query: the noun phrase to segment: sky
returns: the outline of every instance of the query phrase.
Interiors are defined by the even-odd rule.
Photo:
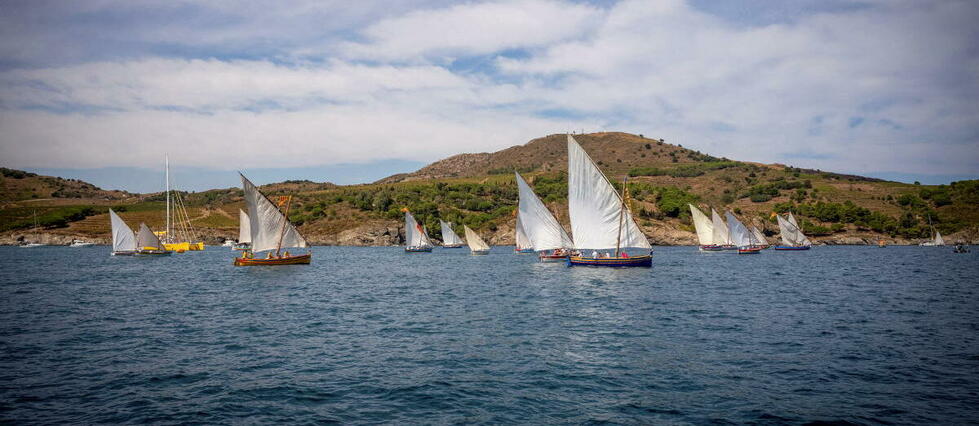
[[[280,0],[234,1],[129,0],[35,1],[4,2],[0,7],[0,165],[87,180],[104,188],[145,192],[162,190],[163,156],[169,155],[177,187],[194,191],[236,185],[238,169],[261,184],[296,178],[345,184],[371,181],[463,152],[491,152],[553,133],[611,131],[639,133],[717,156],[934,184],[979,177],[979,27],[979,6],[973,1],[878,0],[722,1],[693,0],[595,1],[529,0],[475,1],[382,1]]]

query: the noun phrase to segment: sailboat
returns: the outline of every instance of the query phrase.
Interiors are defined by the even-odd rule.
[[[761,252],[762,248],[760,243],[754,234],[729,211],[725,214],[729,228],[728,230],[731,240],[738,248],[738,254],[757,254]]]
[[[521,254],[533,253],[534,251],[532,244],[526,234],[518,211],[515,228],[515,244],[514,253]]]
[[[780,236],[782,241],[782,245],[776,245],[775,250],[809,250],[811,247],[811,241],[803,234],[796,221],[793,215],[789,213],[786,219],[777,214],[776,216],[780,230]]]
[[[930,226],[933,232],[933,238],[927,241],[923,242],[918,245],[923,246],[944,246],[945,243],[940,233],[934,227],[931,223],[930,216],[929,214],[928,218],[929,222],[929,226]]]
[[[711,243],[706,245],[701,245],[701,250],[703,251],[714,252],[728,250],[733,250],[737,248],[732,242],[729,233],[728,226],[717,212],[713,209],[711,209]]]
[[[551,212],[547,208],[519,173],[514,173],[519,191],[518,216],[525,235],[529,240],[533,250],[539,252],[539,261],[544,262],[565,261],[574,245],[573,241]]]
[[[137,256],[166,256],[170,255],[174,252],[167,249],[158,237],[145,223],[141,223],[135,241],[136,245],[135,254]]]
[[[460,237],[453,231],[451,223],[445,221],[440,219],[440,223],[443,241],[442,248],[458,248],[463,247],[464,243]]]
[[[156,234],[163,239],[164,247],[168,250],[180,252],[189,251],[197,251],[204,250],[204,245],[203,241],[193,242],[190,241],[196,233],[192,225],[184,203],[178,192],[172,195],[169,174],[169,162],[168,154],[165,158],[165,164],[166,220],[165,230]],[[175,215],[176,220],[172,220]]]
[[[431,252],[433,247],[423,226],[419,224],[407,209],[405,209],[405,233],[406,243],[405,252],[410,253]]]
[[[136,238],[131,228],[111,209],[109,209],[110,221],[112,236],[112,250],[111,255],[116,256],[131,256],[135,254],[136,250]]]
[[[722,250],[722,248],[714,244],[714,226],[712,220],[707,217],[704,213],[692,204],[688,204],[689,208],[690,208],[692,220],[694,224],[698,239],[699,246],[699,250],[705,252]]]
[[[490,246],[481,239],[472,229],[467,226],[464,226],[464,230],[466,237],[466,241],[471,251],[471,255],[484,255],[488,254],[490,250]]]
[[[625,200],[627,193],[624,180],[622,195],[616,192],[613,186],[593,161],[572,136],[568,134],[568,199],[574,246],[579,252],[570,256],[568,260],[569,265],[628,267],[636,266],[651,267],[651,247],[648,241],[636,223],[627,206]],[[642,249],[645,253],[631,257],[623,248]],[[614,248],[614,255],[600,256],[596,250],[610,250]],[[586,250],[591,250],[590,257],[584,254]]]
[[[34,228],[33,226],[34,236],[34,242],[22,244],[21,247],[28,248],[38,247],[42,246],[46,246],[46,244],[42,243],[39,236],[38,232],[38,222],[36,214],[36,210],[33,210]]]
[[[247,213],[243,210],[239,209],[239,235],[237,243],[232,245],[232,250],[246,251],[251,249],[251,236],[250,219]]]
[[[756,227],[753,224],[750,229],[756,240],[758,245],[763,249],[769,249],[770,245],[767,239],[763,233]]]
[[[311,264],[311,252],[307,250],[307,254],[292,255],[287,251],[283,252],[282,248],[307,248],[308,244],[305,239],[295,226],[289,222],[287,217],[291,203],[291,196],[285,197],[282,201],[286,203],[285,214],[279,210],[278,205],[270,200],[250,181],[240,173],[247,211],[248,223],[251,245],[251,250],[243,252],[242,257],[235,257],[234,266],[282,265]],[[265,258],[256,257],[254,253],[269,251]]]

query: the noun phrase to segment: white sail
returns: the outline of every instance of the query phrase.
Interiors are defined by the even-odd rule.
[[[163,250],[163,244],[159,239],[150,229],[145,223],[141,223],[139,231],[136,235],[136,247],[142,249]]]
[[[768,245],[769,244],[766,237],[765,236],[757,227],[753,226],[752,225],[751,230],[751,231],[757,241],[758,244]]]
[[[515,173],[519,192],[518,217],[525,233],[535,251],[551,250],[561,248],[570,248],[574,245],[568,234],[527,183],[519,174]]]
[[[709,245],[713,244],[713,223],[707,216],[692,204],[688,204],[690,208],[692,217],[700,245]]]
[[[242,210],[239,210],[239,234],[238,243],[250,243],[251,241],[250,220],[248,214]]]
[[[472,251],[486,251],[490,250],[489,245],[484,242],[474,231],[467,226],[464,226],[464,231],[466,236],[466,240],[468,245]]]
[[[429,234],[427,229],[427,225],[423,225],[422,227],[422,231],[423,243],[425,246],[433,246],[433,245],[430,238],[429,239]]]
[[[431,245],[424,229],[409,212],[405,212],[405,231],[406,245],[409,247],[427,247]]]
[[[725,216],[727,220],[729,229],[729,235],[732,243],[739,247],[744,247],[754,245],[754,237],[748,229],[730,212],[726,212]]]
[[[650,244],[637,225],[628,209],[624,209],[622,199],[598,167],[574,139],[568,134],[568,192],[569,212],[575,248],[582,249],[651,248]]]
[[[804,235],[801,228],[795,218],[793,214],[789,211],[787,220],[795,229],[797,245],[803,246],[807,246],[811,245],[811,241]]]
[[[259,191],[257,187],[241,174],[242,183],[249,221],[252,249],[255,253],[268,250],[291,247],[307,247],[307,243],[304,238],[272,201]]]
[[[941,232],[936,231],[935,237],[934,240],[934,244],[937,246],[943,246],[946,244],[945,243],[940,233]]]
[[[793,225],[789,219],[784,219],[780,216],[776,216],[779,224],[781,238],[784,245],[789,246],[807,246],[811,245],[811,241],[806,237],[796,225]],[[790,215],[790,219],[793,219]]]
[[[720,215],[713,209],[711,209],[712,215],[712,236],[713,244],[718,245],[731,245],[732,243],[729,234],[728,227],[724,222]]]
[[[787,220],[789,223],[797,228],[799,228],[799,226],[794,216],[790,211],[787,215]]]
[[[516,249],[521,250],[532,248],[534,247],[531,242],[527,236],[523,225],[522,224],[521,218],[518,212],[515,228],[515,243]]]
[[[127,252],[136,250],[136,241],[135,234],[121,218],[111,209],[109,210],[113,244],[113,252]]]
[[[443,240],[443,245],[460,245],[464,243],[459,236],[453,231],[451,223],[446,222],[440,219],[440,223]]]

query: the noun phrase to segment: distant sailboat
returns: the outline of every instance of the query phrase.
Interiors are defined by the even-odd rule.
[[[718,251],[722,249],[721,247],[714,244],[714,226],[712,221],[700,210],[692,204],[688,204],[689,208],[690,208],[692,220],[694,224],[698,239],[700,251]]]
[[[756,227],[752,225],[751,231],[760,246],[764,249],[771,247],[767,239],[763,233]]]
[[[787,219],[779,215],[776,216],[780,230],[780,236],[782,244],[775,247],[776,250],[809,250],[811,247],[811,242],[802,232],[798,226],[793,215],[790,212]]]
[[[33,215],[34,225],[33,229],[34,233],[34,242],[22,244],[21,247],[28,248],[46,246],[46,244],[42,243],[38,233],[38,222],[36,214],[36,210],[33,210]]]
[[[242,257],[235,257],[234,266],[282,265],[311,264],[311,252],[307,250],[307,254],[291,255],[288,251],[282,252],[282,248],[307,248],[308,244],[305,239],[295,226],[290,223],[287,216],[291,205],[291,196],[283,199],[285,203],[285,213],[279,210],[278,205],[270,200],[250,181],[244,176],[240,174],[247,211],[248,225],[252,250],[243,252]],[[254,253],[269,251],[265,258],[256,257]]]
[[[738,247],[738,254],[758,254],[762,249],[761,245],[753,233],[729,211],[725,214],[728,225],[728,231],[730,238],[734,245]]]
[[[428,252],[432,252],[432,245],[423,226],[416,221],[409,211],[405,210],[405,232],[406,244],[405,251],[409,253]]]
[[[135,254],[136,250],[136,238],[134,233],[130,227],[111,209],[109,211],[112,236],[112,250],[111,254],[115,256],[131,256]]]
[[[167,249],[158,237],[145,223],[141,223],[140,226],[139,231],[136,235],[136,245],[135,256],[164,256],[171,255],[173,252]]]
[[[451,223],[445,221],[440,219],[440,224],[442,235],[443,241],[442,248],[458,248],[463,247],[464,243],[460,237],[453,231]]]
[[[251,249],[251,236],[250,219],[247,213],[239,208],[239,235],[237,243],[232,245],[233,250],[246,251]]]
[[[539,252],[539,260],[543,262],[560,261],[566,261],[569,253],[574,244],[570,237],[551,212],[547,208],[519,173],[514,173],[519,190],[518,217],[525,234],[528,239],[533,250]]]
[[[166,221],[165,230],[156,234],[162,238],[165,249],[180,252],[205,250],[203,241],[191,242],[196,233],[193,227],[183,201],[178,192],[171,195],[168,154],[165,158],[165,177]]]
[[[709,247],[709,251],[728,250],[732,250],[737,249],[737,246],[733,244],[729,232],[728,226],[717,212],[711,208],[712,218],[713,233],[712,237],[713,241],[713,246]]]
[[[515,253],[521,254],[528,253],[533,253],[534,251],[532,244],[524,229],[519,212],[518,212],[515,227]]]
[[[572,136],[568,134],[568,194],[569,212],[575,249],[581,252],[568,258],[569,265],[601,266],[623,267],[628,266],[637,266],[650,267],[652,258],[650,244],[636,223],[625,203],[625,185],[621,196],[593,161]],[[642,249],[644,253],[636,256],[630,256],[624,249]],[[615,250],[613,256],[600,256],[596,250],[611,250]],[[591,250],[590,257],[584,254],[587,250]]]
[[[933,237],[929,240],[921,243],[920,246],[944,246],[945,243],[940,233],[933,226],[929,214],[928,218],[929,224],[933,232]]]
[[[484,255],[488,254],[490,250],[490,246],[471,229],[468,226],[464,226],[464,230],[466,237],[466,241],[471,251],[471,255]]]

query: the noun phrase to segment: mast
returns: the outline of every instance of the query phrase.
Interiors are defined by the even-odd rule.
[[[165,154],[165,173],[166,201],[166,225],[164,239],[168,242],[173,242],[170,236],[171,228],[170,195],[169,167],[168,155],[169,154]]]
[[[283,219],[283,223],[282,228],[276,250],[276,257],[280,256],[281,245],[285,233],[286,227],[287,222],[288,224],[288,214],[291,203],[291,194],[287,199],[287,204],[285,214]]]
[[[623,177],[623,187],[621,192],[622,194],[620,198],[621,200],[621,205],[619,217],[619,224],[617,236],[616,248],[615,253],[615,257],[618,258],[619,256],[621,241],[621,237],[624,214],[626,206],[625,204],[626,188],[627,177]]]

